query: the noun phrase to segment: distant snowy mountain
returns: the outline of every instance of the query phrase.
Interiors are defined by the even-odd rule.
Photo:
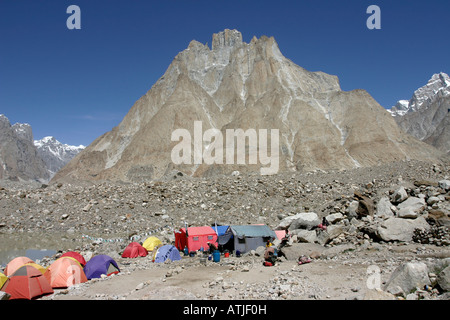
[[[439,98],[449,96],[450,94],[450,80],[449,76],[445,73],[441,72],[441,73],[433,75],[426,85],[416,90],[410,100],[399,100],[395,106],[388,110],[394,116],[403,116],[408,113],[412,112],[416,112],[420,110],[425,109],[430,106],[431,102]]]
[[[82,150],[86,147],[82,145],[77,146],[73,146],[61,143],[52,136],[48,136],[38,140],[34,140],[34,144],[37,148],[39,156],[43,159],[50,174],[52,176],[63,167],[74,157]]]
[[[22,182],[28,182],[33,181],[43,183],[47,183],[57,171],[63,167],[85,147],[84,145],[76,146],[72,146],[59,142],[53,137],[46,137],[40,140],[34,140],[31,126],[26,123],[16,123],[12,125],[7,117],[0,113],[0,180],[4,180]]]
[[[450,152],[450,129],[449,125],[450,121],[450,77],[445,73],[441,72],[433,75],[427,84],[415,91],[410,100],[399,100],[395,106],[388,110],[402,130],[423,141],[430,144],[447,153]]]

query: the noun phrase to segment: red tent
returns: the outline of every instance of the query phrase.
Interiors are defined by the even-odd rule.
[[[187,233],[185,228],[181,228],[178,232],[175,232],[175,245],[179,251],[183,251],[186,245],[189,251],[189,252],[198,250],[203,247],[206,252],[209,249],[208,242],[210,242],[218,246],[217,241],[218,237],[217,234],[213,228],[208,226],[202,227],[187,227]]]
[[[143,246],[136,242],[131,242],[125,249],[122,255],[123,258],[136,258],[140,256],[143,257],[147,256],[148,252]]]
[[[51,286],[48,281],[41,272],[37,269],[29,265],[24,265],[18,269],[11,275],[2,288],[2,292],[3,291],[11,295],[10,299],[27,299],[29,300],[37,298],[44,295],[51,294],[54,292]]]
[[[86,264],[86,262],[84,258],[80,253],[73,251],[69,251],[65,253],[60,257],[71,257],[77,260],[81,265],[83,268]]]

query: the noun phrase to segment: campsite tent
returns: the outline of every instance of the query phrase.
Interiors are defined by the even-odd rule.
[[[8,277],[2,273],[0,273],[0,290],[4,284],[8,279]]]
[[[171,245],[165,245],[163,246],[158,248],[156,252],[154,253],[153,260],[155,263],[159,263],[164,262],[169,259],[172,261],[181,260],[181,257],[179,251],[175,246]]]
[[[12,274],[22,266],[25,264],[30,263],[34,263],[34,261],[27,257],[20,256],[13,259],[8,263],[4,271],[5,275],[8,276],[12,275]]]
[[[86,264],[86,262],[84,258],[80,253],[73,251],[69,251],[65,253],[60,257],[71,257],[77,260],[81,265],[83,268]]]
[[[157,237],[153,236],[150,236],[152,237],[148,237],[143,243],[142,246],[148,251],[152,251],[157,247],[162,245],[162,242]]]
[[[204,251],[208,250],[208,242],[214,243],[217,247],[217,241],[218,237],[214,229],[208,226],[202,227],[190,227],[186,229],[182,228],[177,232],[175,232],[175,245],[179,251],[184,249],[186,245],[189,251],[195,251],[199,250],[203,247]]]
[[[80,263],[74,258],[65,256],[58,259],[49,266],[46,271],[44,275],[52,287],[53,288],[66,288],[76,284],[82,283],[87,281],[87,278]]]
[[[29,265],[24,265],[15,271],[3,285],[2,290],[10,295],[10,299],[34,299],[44,295],[51,294],[54,292],[47,280],[41,272],[35,268]]]
[[[46,268],[38,264],[34,263],[28,263],[24,265],[28,265],[32,266],[37,269],[43,274],[46,272]]]
[[[98,255],[93,257],[87,262],[85,268],[84,266],[84,271],[86,276],[89,280],[93,278],[100,278],[103,273],[108,276],[112,274],[116,274],[120,272],[117,262],[107,255]]]
[[[231,225],[230,229],[233,235],[234,246],[234,250],[239,251],[243,253],[253,250],[261,246],[265,246],[268,240],[276,239],[276,235],[274,231],[270,229],[267,225]]]
[[[124,258],[132,258],[143,257],[147,256],[148,253],[146,248],[145,248],[138,243],[136,242],[131,242],[125,249],[121,256]]]

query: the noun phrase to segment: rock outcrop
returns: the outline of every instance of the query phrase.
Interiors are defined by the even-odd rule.
[[[11,125],[8,118],[0,114],[0,180],[19,181],[29,181],[29,180],[41,182],[48,180],[50,176],[46,169],[45,164],[38,154],[36,148],[33,143],[33,136],[31,126],[27,124],[22,124],[18,123]]]

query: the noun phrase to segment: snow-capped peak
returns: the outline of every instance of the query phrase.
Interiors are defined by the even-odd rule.
[[[80,150],[80,151],[86,147],[84,145],[74,146],[62,143],[57,140],[52,136],[47,136],[39,140],[34,140],[34,143],[37,148],[48,146],[49,147],[55,146],[62,147],[65,149],[72,150]]]
[[[48,136],[38,140],[34,140],[34,144],[37,148],[39,154],[46,164],[47,167],[51,174],[55,173],[71,160],[74,157],[86,147],[83,145],[75,146],[64,144],[60,142],[52,136]]]
[[[421,87],[415,91],[412,97],[409,101],[407,100],[401,100],[397,102],[397,104],[388,110],[393,116],[402,116],[409,112],[413,112],[419,110],[423,106],[426,101],[430,101],[434,99],[438,96],[445,96],[450,95],[450,78],[445,72],[441,72],[433,75],[426,85]]]

